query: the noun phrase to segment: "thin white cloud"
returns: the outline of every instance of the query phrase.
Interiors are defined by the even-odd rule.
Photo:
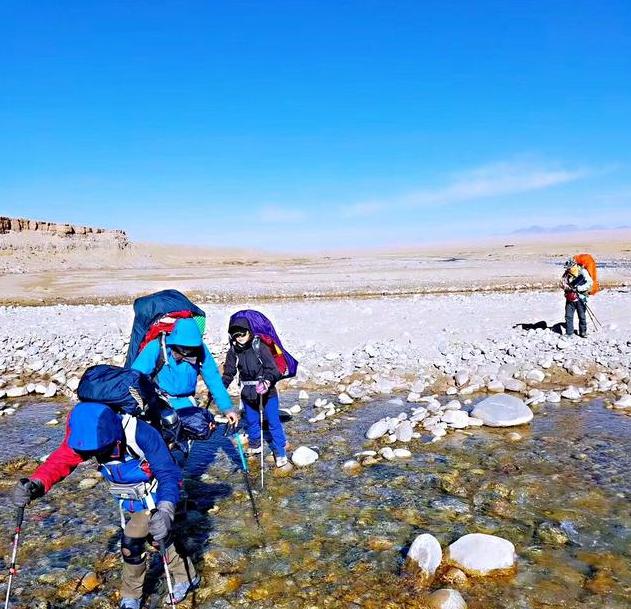
[[[465,172],[453,175],[450,181],[444,186],[424,189],[383,201],[373,201],[345,206],[339,210],[344,217],[366,217],[393,208],[417,208],[442,206],[466,201],[518,194],[547,188],[576,181],[592,173],[582,169],[573,170],[542,167],[524,163],[502,162],[484,166]]]
[[[274,224],[297,224],[303,222],[307,219],[307,213],[303,210],[273,205],[269,205],[260,209],[257,214],[257,218],[260,222]]]

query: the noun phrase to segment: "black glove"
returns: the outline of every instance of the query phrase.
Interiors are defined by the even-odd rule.
[[[158,503],[157,509],[152,514],[149,523],[149,532],[155,541],[161,541],[166,539],[169,535],[175,514],[175,507],[173,503],[166,501],[162,501]]]
[[[43,496],[45,492],[43,483],[38,480],[31,480],[27,478],[21,478],[15,487],[13,493],[13,503],[16,508],[25,508],[32,500]]]

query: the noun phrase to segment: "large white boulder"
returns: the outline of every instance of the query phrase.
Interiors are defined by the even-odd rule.
[[[304,467],[312,464],[317,461],[319,457],[318,453],[314,450],[305,446],[299,446],[293,453],[291,459],[294,465],[300,467]]]
[[[471,575],[487,575],[497,570],[509,569],[513,567],[516,558],[514,545],[508,540],[488,534],[475,533],[465,535],[449,546],[447,556],[449,562]]]
[[[533,418],[533,413],[529,407],[520,399],[510,395],[504,394],[499,394],[487,398],[478,403],[471,412],[471,416],[482,420],[485,425],[493,427],[505,427],[529,423]]]
[[[419,571],[422,577],[428,580],[432,579],[442,560],[442,549],[437,539],[432,534],[421,534],[415,538],[408,552],[407,557]]]

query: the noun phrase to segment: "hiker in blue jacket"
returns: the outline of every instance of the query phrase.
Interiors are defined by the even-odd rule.
[[[122,536],[121,549],[123,561],[120,609],[140,609],[142,601],[142,589],[146,571],[145,544],[148,540],[155,544],[164,542],[168,564],[174,581],[173,591],[176,603],[182,601],[191,589],[199,585],[200,580],[190,560],[179,555],[174,546],[171,530],[182,482],[180,471],[158,431],[145,422],[129,415],[120,415],[104,404],[79,402],[68,417],[65,437],[61,444],[31,476],[20,480],[13,493],[13,504],[22,509],[32,500],[42,496],[57,483],[72,473],[80,463],[95,458],[99,464],[99,470],[110,488],[110,492],[118,502],[121,513]]]
[[[239,417],[224,386],[214,358],[202,338],[199,328],[192,318],[183,318],[177,320],[171,333],[153,340],[146,345],[133,362],[132,368],[150,376],[166,396],[171,406],[176,410],[197,405],[195,398],[197,381],[200,374],[220,411],[225,414],[231,424],[238,424]]]

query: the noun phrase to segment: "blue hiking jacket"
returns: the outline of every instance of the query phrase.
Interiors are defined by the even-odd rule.
[[[154,379],[160,389],[170,396],[169,401],[171,406],[177,409],[191,406],[191,398],[195,395],[198,376],[201,374],[203,380],[214,399],[220,411],[227,412],[233,408],[231,400],[225,388],[216,363],[210,351],[203,341],[198,328],[193,319],[185,318],[177,321],[173,330],[166,338],[167,359]],[[132,364],[132,368],[150,376],[154,373],[160,358],[160,352],[162,348],[161,339],[157,338],[147,344]],[[177,361],[173,354],[171,345],[179,345],[189,347],[198,347],[203,350],[202,363],[197,362],[193,364],[185,360]]]
[[[135,460],[137,467],[124,470],[130,472],[142,469],[148,480],[156,479],[158,483],[155,502],[168,501],[174,504],[178,503],[181,481],[181,473],[159,432],[144,421],[137,420],[135,435],[135,442],[144,454],[145,460],[135,459],[129,454],[125,443],[121,417],[104,404],[79,402],[69,414],[65,437],[61,444],[34,473],[32,477],[42,482],[47,492],[55,484],[70,474],[81,462],[90,457],[85,451],[96,452],[110,447],[112,451],[96,456],[101,465],[125,462],[131,466]],[[132,480],[117,479],[116,482],[138,482],[137,477]],[[123,447],[125,454],[120,454]]]

